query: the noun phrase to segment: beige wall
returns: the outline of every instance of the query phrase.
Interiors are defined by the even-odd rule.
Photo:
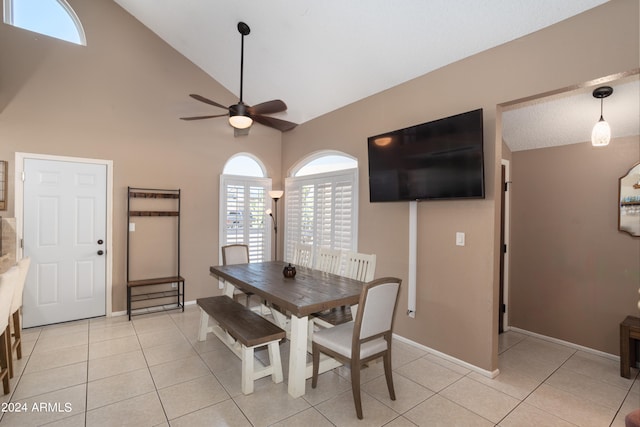
[[[125,310],[125,279],[126,187],[182,188],[182,272],[186,280],[186,300],[192,300],[210,294],[214,279],[208,275],[208,267],[218,262],[219,176],[227,159],[236,152],[251,152],[263,161],[276,186],[280,185],[280,132],[256,125],[248,137],[234,138],[232,129],[223,118],[193,122],[180,121],[179,116],[222,112],[188,98],[188,93],[198,93],[224,103],[232,104],[236,98],[110,0],[68,0],[84,25],[88,42],[87,47],[77,46],[0,23],[0,159],[8,160],[13,175],[15,151],[113,160],[114,183],[113,230],[113,311]],[[11,176],[9,209],[0,215],[13,216],[14,190]],[[152,252],[139,265],[152,265],[157,262]]]
[[[249,138],[234,138],[224,120],[184,123],[176,117],[212,111],[187,97],[193,91],[231,105],[237,99],[109,0],[69,0],[87,31],[88,47],[82,48],[0,24],[0,158],[13,161],[15,151],[108,159],[114,160],[114,310],[124,310],[124,245],[126,225],[126,186],[181,187],[184,195],[183,272],[187,280],[187,301],[209,293],[212,280],[206,272],[218,255],[218,177],[227,158],[238,151],[249,151],[264,161],[277,189],[290,167],[308,154],[323,149],[342,150],[360,160],[359,250],[378,254],[377,275],[407,277],[408,211],[407,203],[369,204],[368,197],[366,140],[368,136],[482,107],[485,113],[485,148],[486,200],[429,202],[419,204],[417,319],[406,318],[406,279],[402,292],[396,333],[487,370],[497,369],[497,238],[499,217],[494,196],[501,150],[499,125],[496,132],[496,105],[638,67],[638,1],[616,0],[560,24],[451,65],[307,123],[284,135],[261,126],[254,127]],[[467,245],[459,248],[454,245],[455,231],[467,232]],[[13,215],[13,202],[5,214]]]
[[[512,200],[510,308],[510,325],[613,354],[619,354],[619,324],[627,315],[637,313],[637,292],[640,285],[640,239],[618,231],[618,179],[640,160],[640,136],[613,140],[608,147],[595,148],[588,142],[559,147],[514,152],[512,166]]]
[[[634,0],[617,0],[539,32],[458,62],[304,124],[283,136],[283,168],[285,172],[301,158],[320,149],[341,150],[358,158],[360,166],[359,250],[378,254],[376,276],[391,275],[404,279],[395,331],[400,335],[489,371],[497,369],[497,325],[499,209],[494,199],[502,148],[500,131],[496,132],[496,105],[635,68],[639,62],[638,19],[638,2]],[[417,310],[415,320],[406,317],[408,262],[408,203],[369,204],[366,143],[368,136],[440,118],[480,107],[484,109],[486,200],[422,202],[418,208],[418,249]],[[465,231],[467,246],[455,247],[455,231]]]

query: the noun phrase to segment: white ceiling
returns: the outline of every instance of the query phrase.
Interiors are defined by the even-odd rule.
[[[237,23],[244,20],[252,30],[245,40],[244,83],[244,101],[251,105],[274,99],[283,99],[289,110],[276,116],[299,124],[469,56],[531,33],[606,2],[606,0],[411,0],[396,1],[384,0],[271,0],[113,0],[234,94],[236,99],[213,99],[227,106],[238,101],[240,80],[240,35],[237,30]],[[519,112],[515,110],[506,114],[505,138],[518,140],[516,150],[548,145],[549,137],[534,137],[524,124],[535,117],[538,123],[547,123],[546,110],[538,105]],[[599,102],[588,93],[557,101],[558,108],[569,108],[571,113],[551,114],[554,119],[574,114],[586,123],[587,135],[575,140],[578,131],[565,137],[577,142],[589,140],[591,126],[599,117]],[[605,115],[615,132],[613,101],[625,92],[638,92],[637,87],[617,90],[605,103]],[[191,114],[196,115],[204,111],[194,100]],[[582,101],[589,110],[579,114],[577,105]],[[192,92],[211,97],[195,86]],[[556,123],[549,123],[548,128],[556,127]]]
[[[594,89],[603,85],[596,85],[591,87],[582,88],[518,105],[513,109],[503,112],[503,139],[512,151],[517,151],[571,144],[590,141],[593,127],[600,117],[600,100],[593,97],[592,93]],[[635,75],[605,84],[613,88],[613,93],[603,101],[603,117],[611,126],[612,138],[640,135],[640,88],[639,75]]]

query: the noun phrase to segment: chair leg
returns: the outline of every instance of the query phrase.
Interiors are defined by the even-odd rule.
[[[8,357],[7,361],[8,365],[9,378],[13,378],[14,374],[13,364],[13,360],[11,346],[11,339],[10,326],[8,323],[7,325],[4,336],[5,336],[5,344],[7,348],[7,353]]]
[[[312,359],[313,363],[312,376],[312,388],[316,389],[319,370],[319,350],[314,342],[313,344],[312,342]]]
[[[10,392],[8,360],[10,356],[9,353],[10,343],[7,342],[8,334],[6,329],[0,336],[0,378],[2,378],[3,386],[3,391],[5,395]]]
[[[359,360],[351,359],[350,370],[351,368],[351,374],[352,390],[353,396],[356,412],[358,419],[363,419],[362,405],[361,401],[360,382],[360,370],[361,368]]]
[[[17,360],[22,358],[21,341],[21,329],[20,312],[20,308],[13,313],[14,337],[14,342],[11,348],[15,347],[17,356]]]
[[[395,401],[396,399],[393,381],[392,375],[392,371],[391,356],[390,351],[387,351],[383,357],[384,368],[387,385],[390,397],[391,400]]]

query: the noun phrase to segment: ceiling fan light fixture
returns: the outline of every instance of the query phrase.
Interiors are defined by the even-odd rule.
[[[596,98],[600,99],[601,103],[601,113],[599,121],[594,125],[591,138],[592,146],[599,147],[607,146],[609,144],[611,137],[611,129],[609,124],[603,119],[603,99],[609,96],[613,93],[613,89],[609,86],[603,86],[595,89],[592,94]]]
[[[236,116],[232,116],[229,118],[229,122],[231,126],[237,129],[244,129],[248,128],[252,125],[253,121],[250,117],[247,116],[237,115]]]
[[[229,121],[231,126],[237,129],[244,129],[249,128],[253,123],[253,119],[247,114],[246,107],[243,103],[239,103],[235,105],[230,114]]]

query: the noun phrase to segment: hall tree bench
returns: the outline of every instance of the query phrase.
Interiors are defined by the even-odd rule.
[[[285,331],[245,306],[235,301],[227,295],[196,299],[201,311],[201,319],[198,340],[205,341],[208,332],[212,332],[231,350],[242,360],[242,392],[249,395],[253,392],[255,380],[271,375],[273,382],[279,383],[283,381],[283,374],[279,346],[279,341],[287,336]],[[265,366],[262,362],[254,357],[254,349],[265,345],[268,347],[269,365]]]

